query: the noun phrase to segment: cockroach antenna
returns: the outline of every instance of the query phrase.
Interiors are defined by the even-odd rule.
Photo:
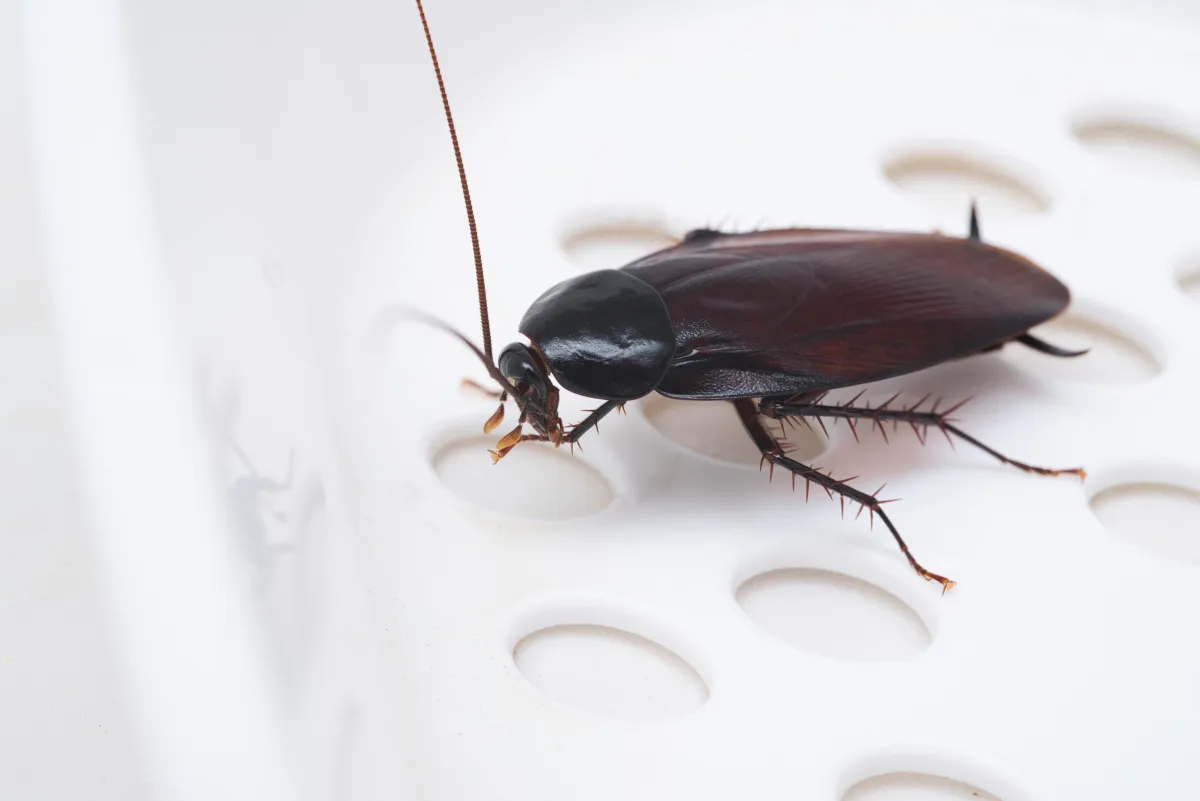
[[[458,171],[472,244],[483,345],[481,357],[493,378],[497,378],[504,389],[499,396],[499,405],[496,411],[485,423],[483,429],[485,433],[490,433],[502,421],[510,384],[497,372],[493,356],[487,298],[480,243],[465,168],[448,97],[427,18],[421,0],[415,0],[418,10],[443,106]]]
[[[483,343],[483,351],[488,361],[494,363],[491,339],[486,290],[480,245],[464,163],[447,94],[426,15],[421,0],[416,0],[417,6],[438,85],[455,157],[463,195],[473,251]]]

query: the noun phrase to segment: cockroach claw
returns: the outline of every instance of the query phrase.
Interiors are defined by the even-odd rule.
[[[497,463],[512,450],[515,445],[495,450],[488,450],[493,464]]]

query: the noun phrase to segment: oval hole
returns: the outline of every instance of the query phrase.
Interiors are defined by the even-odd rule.
[[[481,506],[513,516],[542,520],[577,518],[600,512],[612,503],[614,495],[611,485],[579,456],[541,443],[522,443],[509,452],[498,464],[492,464],[488,451],[500,437],[473,437],[448,443],[434,454],[433,466],[446,487],[458,495]]]
[[[1089,501],[1095,515],[1111,532],[1144,549],[1177,561],[1200,565],[1200,491],[1178,485],[1153,482],[1133,482],[1119,484],[1100,490]]]
[[[600,716],[631,719],[661,719],[677,717],[700,708],[708,699],[708,689],[698,673],[675,653],[648,639],[619,629],[595,625],[561,625],[539,630],[523,638],[514,649],[514,659],[523,676],[540,690],[563,704]]]
[[[1088,348],[1090,352],[1074,358],[1060,358],[1045,355],[1017,343],[1004,347],[1004,355],[1025,369],[1038,370],[1057,379],[1104,384],[1130,384],[1147,380],[1161,373],[1161,366],[1150,350],[1128,335],[1110,325],[1076,315],[1066,314],[1035,329],[1030,333],[1056,346],[1071,350]]]
[[[842,801],[1001,801],[998,797],[972,785],[942,777],[923,773],[907,772],[896,772],[876,776],[854,784],[842,796]]]
[[[566,236],[562,243],[563,251],[576,266],[584,270],[615,269],[658,250],[677,244],[679,239],[653,223],[631,220],[599,223],[582,227]]]
[[[682,448],[706,458],[730,464],[758,468],[762,454],[751,440],[731,403],[720,401],[685,401],[667,398],[656,394],[648,397],[640,403],[639,407],[651,425],[665,437]],[[796,449],[788,455],[802,462],[808,462],[828,449],[828,441],[823,435],[801,423],[787,428],[787,439]],[[771,431],[777,433],[781,430],[777,422],[767,421]]]
[[[866,581],[835,572],[805,568],[792,568],[760,574],[743,583],[736,591],[737,601],[749,617],[768,633],[800,649],[836,658],[859,661],[880,661],[900,659],[916,655],[932,643],[930,630],[914,610],[894,595]]]
[[[1050,199],[1028,182],[1001,168],[974,157],[953,151],[930,150],[909,153],[895,157],[884,165],[884,173],[891,182],[937,213],[939,221],[946,225],[948,234],[962,235],[966,233],[969,205],[972,198],[977,201],[980,220],[985,236],[989,219],[1021,217],[1045,212],[1050,206]]]
[[[1200,176],[1200,140],[1178,131],[1135,120],[1108,118],[1095,118],[1078,121],[1072,125],[1073,134],[1080,143],[1106,160],[1123,168],[1134,170],[1154,177],[1175,180],[1194,180]]]

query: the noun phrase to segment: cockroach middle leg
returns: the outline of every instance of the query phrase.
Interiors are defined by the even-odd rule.
[[[912,568],[926,580],[935,581],[942,585],[944,593],[955,585],[954,581],[927,570],[918,563],[889,517],[881,507],[890,501],[881,501],[877,497],[850,486],[846,481],[835,479],[830,475],[796,461],[785,454],[782,444],[765,426],[758,408],[752,400],[735,400],[734,404],[746,430],[762,454],[764,461],[773,467],[777,465],[789,471],[796,477],[804,479],[807,484],[816,484],[831,494],[836,493],[844,499],[860,505],[860,515],[862,509],[867,509],[873,520],[876,514],[888,529]]]
[[[908,408],[889,408],[896,396],[875,408],[853,405],[858,396],[845,405],[829,405],[768,398],[759,403],[759,412],[766,417],[779,420],[788,418],[845,419],[857,440],[856,421],[869,420],[887,439],[885,424],[890,423],[895,427],[907,423],[924,444],[928,428],[937,428],[953,444],[952,436],[971,444],[1000,461],[1023,471],[1040,475],[1054,476],[1070,474],[1083,479],[1087,476],[1083,468],[1054,469],[1034,466],[1009,458],[979,441],[955,426],[949,416],[967,401],[938,412],[937,401],[927,412],[919,410],[929,395]]]

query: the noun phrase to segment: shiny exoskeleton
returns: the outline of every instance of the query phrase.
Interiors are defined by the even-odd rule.
[[[561,282],[538,297],[518,326],[529,344],[513,343],[493,362],[482,261],[468,185],[448,99],[421,0],[417,2],[457,162],[473,247],[484,349],[447,328],[475,351],[499,387],[500,406],[483,427],[489,433],[500,423],[509,395],[519,407],[519,425],[499,440],[492,456],[495,462],[524,440],[573,445],[606,415],[628,402],[655,392],[676,399],[731,402],[771,472],[778,466],[811,484],[880,516],[915,571],[949,589],[953,582],[920,566],[881,506],[887,502],[787,456],[786,443],[767,428],[765,419],[845,419],[857,438],[856,422],[867,420],[885,434],[884,423],[909,424],[922,440],[931,427],[974,445],[1007,464],[1032,473],[1085,475],[1081,469],[1058,470],[1036,467],[1005,457],[954,426],[949,409],[890,406],[821,403],[827,391],[899,376],[1017,342],[1056,357],[1078,356],[1035,338],[1029,330],[1063,312],[1071,298],[1064,284],[1023,256],[983,242],[973,205],[966,239],[933,234],[820,229],[788,229],[735,234],[696,229],[681,242],[618,269],[596,271]],[[558,412],[559,388],[604,402],[579,423],[565,430]]]
[[[883,519],[918,572],[949,587],[952,582],[925,570],[913,559],[875,498],[787,457],[778,438],[764,427],[762,418],[829,418],[910,424],[921,434],[931,426],[970,442],[1004,462],[1037,474],[1083,473],[1039,468],[1009,459],[955,428],[944,411],[820,405],[819,397],[831,390],[887,379],[1017,342],[1054,356],[1069,357],[1083,353],[1062,350],[1031,335],[1029,330],[1059,315],[1071,302],[1068,288],[1048,272],[1016,253],[982,242],[973,208],[969,236],[820,229],[789,229],[727,235],[713,230],[693,230],[682,242],[617,269],[595,271],[560,282],[534,301],[518,327],[530,343],[512,343],[501,352],[498,365],[535,436],[520,435],[520,427],[501,441],[493,455],[497,460],[523,439],[572,444],[614,408],[654,392],[677,399],[732,401],[765,461],[860,504]],[[605,402],[566,434],[558,415],[556,380],[564,390]]]

